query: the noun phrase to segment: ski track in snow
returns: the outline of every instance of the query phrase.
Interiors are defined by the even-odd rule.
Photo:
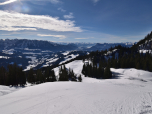
[[[113,69],[112,67],[111,71],[117,73],[118,77],[117,79],[99,80],[90,78],[82,77],[84,82],[52,82],[24,88],[9,94],[0,97],[0,113],[3,114],[152,114],[152,73],[140,70],[132,69]],[[74,72],[80,74],[83,65],[83,61],[75,61],[66,65],[67,68],[73,68]],[[58,73],[58,68],[56,68],[55,72]]]
[[[152,91],[150,91],[149,87],[145,86],[146,87],[135,87],[127,85],[128,86],[123,86],[108,84],[96,83],[92,84],[88,83],[70,82],[59,82],[57,83],[48,83],[26,88],[10,94],[3,96],[0,97],[0,102],[1,100],[0,107],[1,113],[10,114],[71,114],[69,113],[78,114],[90,114],[94,113],[99,114],[99,113],[108,114],[151,114],[152,112]]]

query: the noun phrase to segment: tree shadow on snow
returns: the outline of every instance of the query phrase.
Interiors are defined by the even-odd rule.
[[[112,78],[110,79],[121,79],[119,78],[123,76],[121,76],[122,74],[121,73],[113,72],[112,73]]]

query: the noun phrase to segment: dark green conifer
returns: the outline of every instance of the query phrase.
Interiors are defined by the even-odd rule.
[[[79,82],[82,82],[82,78],[80,74],[78,77]]]

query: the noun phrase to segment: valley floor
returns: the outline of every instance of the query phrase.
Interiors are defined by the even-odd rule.
[[[6,95],[0,96],[0,113],[3,114],[151,114],[152,112],[152,73],[140,70],[132,69],[115,69],[111,69],[115,75],[115,79],[101,80],[83,77],[83,82],[52,82],[24,88]]]

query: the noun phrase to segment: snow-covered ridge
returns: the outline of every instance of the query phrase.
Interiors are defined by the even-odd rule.
[[[124,47],[132,47],[130,46],[134,45],[134,43],[128,42],[124,43],[98,43],[90,48],[86,49],[89,51],[97,51],[98,50],[99,51],[104,50],[108,49],[107,50],[111,48],[112,47],[114,47],[120,45]]]
[[[138,48],[140,53],[143,52],[141,53],[146,53],[147,52],[151,53],[152,47],[152,40],[146,40],[145,43],[144,43],[138,46],[140,47]]]

